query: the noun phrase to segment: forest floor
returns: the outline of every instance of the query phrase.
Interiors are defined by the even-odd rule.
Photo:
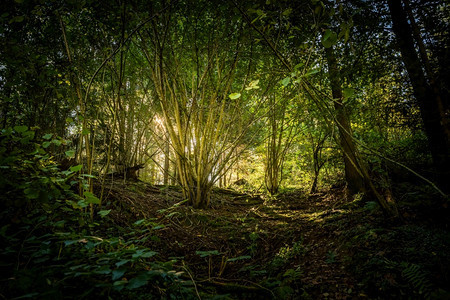
[[[448,232],[448,210],[440,205],[432,211],[421,206],[401,206],[402,221],[387,220],[374,202],[363,201],[357,197],[347,201],[343,188],[332,189],[325,192],[309,195],[301,191],[288,191],[270,199],[227,189],[214,189],[210,209],[193,209],[182,202],[181,190],[176,187],[151,186],[141,182],[127,183],[115,181],[107,185],[108,201],[107,206],[112,209],[108,217],[119,227],[130,230],[145,219],[154,221],[153,236],[145,245],[157,252],[160,260],[173,260],[183,272],[183,276],[193,283],[198,297],[204,299],[219,295],[233,299],[251,298],[306,299],[415,298],[450,298],[447,288],[450,278],[450,236]],[[415,192],[410,190],[409,201],[414,200]]]

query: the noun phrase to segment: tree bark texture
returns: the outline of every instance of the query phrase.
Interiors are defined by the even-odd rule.
[[[441,187],[448,191],[448,184],[444,181],[448,181],[450,165],[450,144],[445,132],[444,123],[440,111],[440,96],[435,92],[426,79],[423,68],[424,67],[417,54],[414,43],[412,30],[410,25],[407,20],[407,16],[400,0],[388,0],[388,3],[393,24],[393,30],[397,40],[397,44],[402,56],[402,59],[408,74],[413,89],[414,95],[418,103],[424,125],[425,132],[428,139],[428,144],[433,160],[434,165],[437,172]]]
[[[326,57],[328,68],[328,75],[330,82],[334,101],[334,105],[340,138],[341,147],[342,147],[345,170],[345,176],[349,191],[353,194],[364,191],[364,180],[360,170],[359,162],[357,158],[355,145],[352,137],[350,123],[348,116],[348,114],[342,101],[343,97],[342,89],[340,79],[340,74],[335,56],[332,48],[325,48]]]

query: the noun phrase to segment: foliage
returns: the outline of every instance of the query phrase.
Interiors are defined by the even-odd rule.
[[[163,262],[157,259],[158,253],[140,245],[145,239],[136,237],[150,234],[148,227],[138,228],[135,233],[125,235],[125,239],[114,235],[115,231],[107,232],[101,228],[108,228],[111,224],[107,217],[110,210],[102,210],[97,213],[103,218],[91,223],[86,207],[90,204],[98,204],[98,198],[91,193],[85,191],[82,198],[70,189],[85,179],[83,175],[76,175],[82,166],[71,167],[67,170],[61,170],[50,154],[46,152],[51,135],[44,135],[43,139],[35,138],[35,132],[24,126],[16,126],[2,131],[0,164],[5,175],[1,179],[1,203],[3,208],[1,216],[1,241],[2,295],[10,297],[61,297],[68,294],[82,298],[94,295],[131,295],[133,290],[146,287],[151,294],[189,294],[190,284],[180,278],[181,273],[175,270],[174,261]],[[49,142],[57,147],[67,143],[64,140],[56,138]],[[155,225],[151,231],[160,228]]]

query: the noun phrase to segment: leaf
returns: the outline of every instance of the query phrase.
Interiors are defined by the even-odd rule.
[[[330,38],[329,37],[331,36],[332,31],[329,29],[327,29],[323,35],[322,40],[326,40]]]
[[[44,148],[48,148],[51,144],[51,142],[47,141],[45,143],[44,141],[42,145],[43,147]]]
[[[258,80],[254,80],[249,83],[248,87],[245,88],[245,90],[259,89],[260,87],[258,86],[259,80],[258,78]]]
[[[156,255],[158,253],[154,251],[148,251],[145,249],[138,249],[135,254],[132,255],[132,258],[148,258]]]
[[[129,262],[131,260],[127,259],[124,259],[126,260],[122,260],[116,263],[115,265],[118,267],[119,267]]]
[[[125,273],[127,269],[123,267],[112,271],[112,280],[114,280],[114,281],[122,277]]]
[[[25,193],[27,198],[30,199],[37,199],[39,196],[39,191],[33,188],[28,188],[24,190],[24,194]]]
[[[70,170],[72,172],[77,172],[81,170],[83,166],[81,164],[79,165],[70,167],[69,171]]]
[[[317,69],[313,69],[309,71],[304,75],[305,77],[308,76],[318,73],[320,71]]]
[[[101,267],[94,272],[94,273],[104,275],[110,274],[111,272],[111,268],[110,270],[109,266],[103,266]]]
[[[147,284],[148,280],[148,276],[142,274],[130,280],[127,286],[127,289],[133,289],[138,288]]]
[[[17,133],[22,133],[28,130],[28,127],[26,126],[14,126],[14,131]]]
[[[86,202],[94,204],[100,204],[100,199],[96,197],[93,193],[89,192],[84,192],[84,194]]]
[[[345,99],[346,99],[350,98],[354,96],[355,90],[352,88],[344,88],[343,91],[343,95]]]
[[[329,48],[337,42],[337,35],[335,32],[328,29],[327,29],[322,38],[322,43],[325,48]]]
[[[216,250],[212,250],[208,251],[196,251],[196,254],[200,256],[201,257],[207,257],[213,255],[220,255],[220,253]]]
[[[108,215],[111,211],[111,209],[107,210],[102,210],[97,213],[99,215],[102,217],[104,217]]]
[[[60,146],[62,143],[62,141],[57,139],[53,139],[52,142],[54,144],[57,146]]]
[[[285,87],[289,84],[290,80],[290,77],[285,77],[287,78],[284,78],[281,82],[284,87]]]
[[[75,150],[69,150],[65,152],[65,155],[69,158],[74,158],[75,154]]]
[[[23,21],[24,20],[24,16],[17,16],[13,18],[9,21],[9,24],[16,22],[19,23]]]
[[[240,256],[238,257],[227,259],[227,262],[232,262],[240,260],[250,259],[252,257],[250,256]]]
[[[144,219],[141,219],[133,223],[135,225],[140,225],[146,221],[145,217]]]
[[[53,134],[49,133],[47,135],[46,133],[43,137],[43,139],[48,140],[52,138]]]
[[[233,100],[236,99],[237,99],[241,97],[241,93],[233,93],[229,95],[229,98]]]

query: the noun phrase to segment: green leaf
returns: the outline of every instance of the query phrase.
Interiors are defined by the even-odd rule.
[[[246,90],[259,89],[260,87],[258,86],[259,80],[258,78],[258,80],[254,80],[249,83],[249,85],[244,89]]]
[[[73,158],[75,155],[75,150],[69,150],[65,152],[65,155],[69,158]]]
[[[27,198],[30,199],[37,199],[39,196],[39,191],[34,189],[35,188],[28,188],[24,190],[24,194],[25,193]]]
[[[28,130],[28,127],[26,126],[14,126],[14,131],[18,133],[22,133]]]
[[[86,202],[96,204],[100,204],[100,199],[96,197],[93,193],[89,192],[84,192],[84,194]]]
[[[355,90],[352,88],[344,88],[343,91],[343,95],[345,99],[346,99],[350,98],[354,96]]]
[[[289,84],[290,80],[290,77],[285,77],[287,78],[284,78],[281,82],[284,87],[285,87]]]
[[[102,210],[98,212],[98,216],[99,215],[102,217],[104,217],[108,215],[111,211],[111,209],[107,210]]]
[[[13,18],[9,21],[10,24],[15,22],[19,23],[23,21],[24,20],[24,16],[17,16]]]
[[[104,265],[106,266],[102,266],[95,271],[94,272],[94,273],[104,275],[110,274],[112,272],[110,268],[108,267],[110,266]]]
[[[238,257],[227,259],[228,262],[232,262],[240,260],[250,259],[252,257],[250,256],[240,256]]]
[[[77,172],[81,170],[83,166],[81,164],[79,165],[70,167],[69,171],[70,170],[72,172]]]
[[[49,133],[50,134],[45,134],[43,137],[43,139],[48,140],[52,138],[53,134]]]
[[[51,144],[51,142],[47,141],[45,143],[44,141],[42,145],[43,147],[44,148],[48,148]]]
[[[62,144],[61,140],[55,139],[53,139],[52,142],[54,144],[57,146],[60,146]]]
[[[320,71],[317,69],[313,69],[309,71],[304,75],[305,77],[308,76],[318,73]]]
[[[237,99],[241,97],[241,93],[233,93],[229,95],[229,98],[233,100],[236,99]]]
[[[146,219],[141,219],[135,222],[134,221],[134,225],[140,225],[146,221]]]
[[[136,259],[137,258],[148,258],[156,255],[158,253],[154,251],[147,251],[147,249],[138,249],[135,254],[132,255],[132,258]]]
[[[142,274],[130,280],[127,286],[127,289],[135,289],[140,287],[146,285],[148,281],[148,277],[145,275]]]
[[[85,129],[82,130],[82,135],[89,135],[90,134],[90,130],[85,128]]]
[[[327,29],[322,38],[322,43],[325,48],[329,48],[337,42],[337,40],[338,36],[337,36],[336,32],[332,31],[329,29]]]
[[[213,255],[220,255],[220,253],[216,250],[212,250],[208,251],[196,251],[196,254],[200,256],[201,257],[207,257]]]
[[[129,262],[131,260],[127,259],[124,259],[126,260],[122,260],[116,263],[115,265],[118,267],[119,267]]]
[[[126,271],[127,269],[123,267],[112,271],[112,280],[114,280],[114,281],[122,277]]]

